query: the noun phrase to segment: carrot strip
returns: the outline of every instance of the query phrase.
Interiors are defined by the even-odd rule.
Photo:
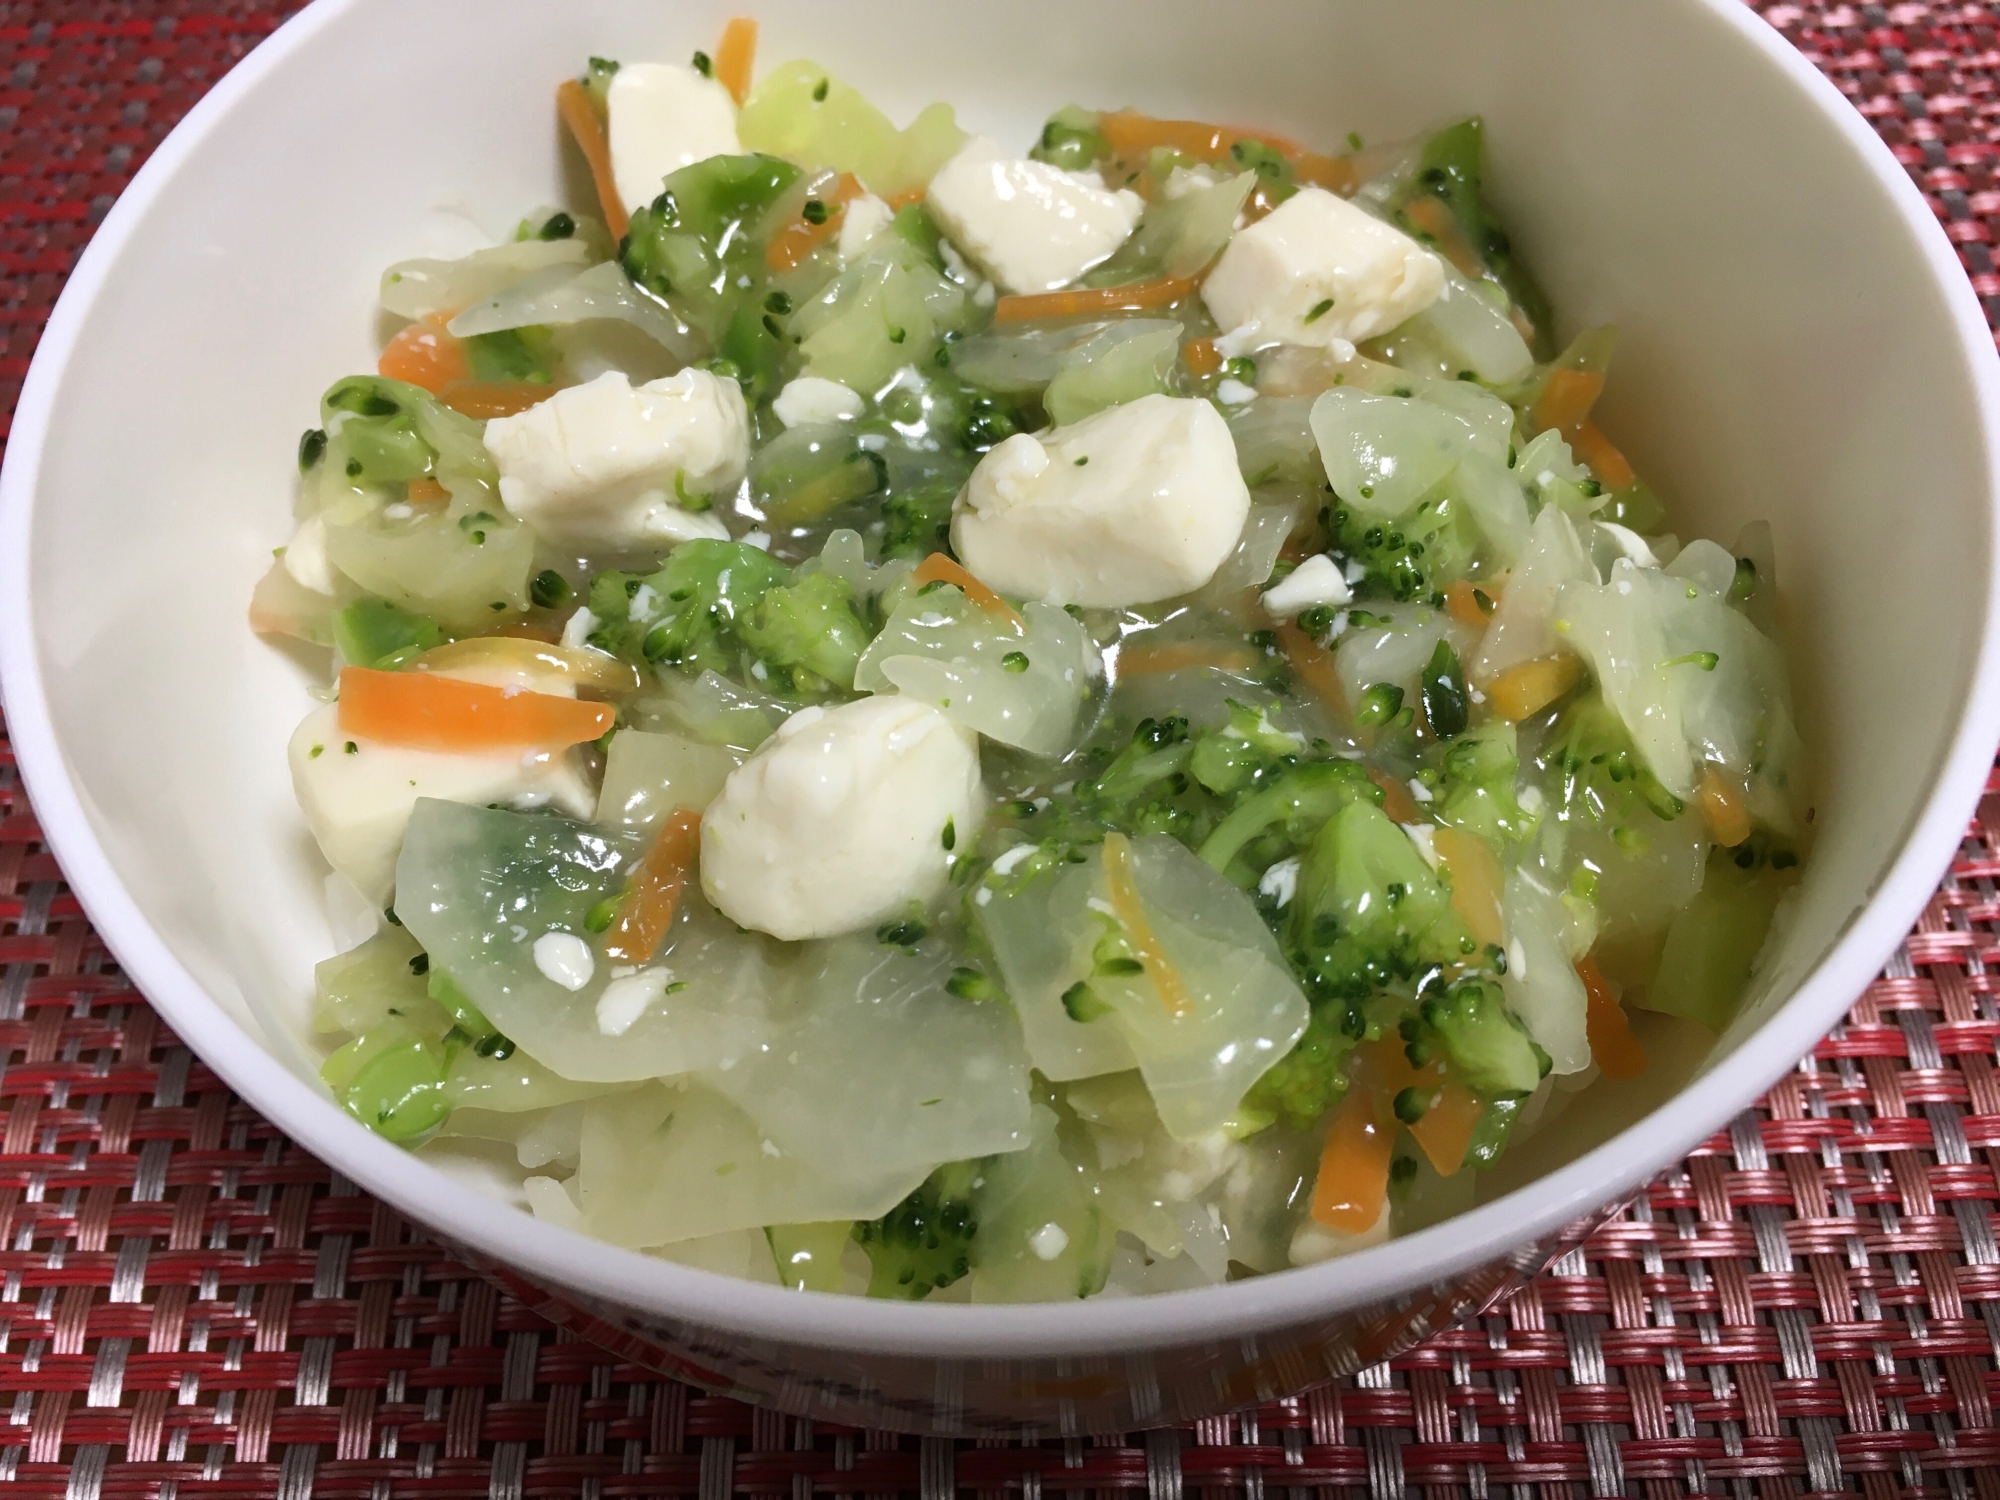
[[[1164,278],[1118,286],[1002,296],[995,304],[994,316],[997,323],[1036,321],[1126,311],[1140,311],[1167,306],[1194,293],[1195,277]]]
[[[444,503],[450,500],[449,491],[439,482],[426,476],[409,481],[407,491],[407,501],[418,504]]]
[[[1000,595],[973,575],[954,559],[943,553],[932,553],[910,574],[913,585],[920,587],[933,582],[943,582],[956,586],[973,602],[1008,621],[1019,632],[1025,632],[1025,621]]]
[[[1391,1155],[1391,1132],[1380,1126],[1372,1101],[1360,1089],[1351,1092],[1336,1114],[1324,1144],[1313,1188],[1311,1215],[1316,1222],[1342,1233],[1359,1233],[1372,1228],[1385,1208]]]
[[[1575,964],[1576,972],[1585,985],[1587,996],[1586,1031],[1593,1057],[1605,1077],[1618,1082],[1638,1077],[1649,1066],[1646,1054],[1632,1031],[1627,1017],[1594,959],[1587,956]]]
[[[778,272],[791,271],[806,259],[818,245],[838,233],[847,204],[863,195],[866,190],[852,174],[841,173],[831,194],[822,194],[818,199],[828,211],[818,223],[802,216],[786,224],[774,233],[768,246],[766,257],[769,268]]]
[[[1442,1088],[1417,1123],[1409,1127],[1410,1133],[1440,1175],[1449,1177],[1461,1168],[1473,1135],[1485,1111],[1485,1106],[1463,1085],[1451,1083]]]
[[[468,638],[433,648],[409,663],[410,669],[446,673],[484,667],[528,673],[539,672],[601,692],[630,694],[639,692],[644,684],[637,668],[619,658],[594,650],[577,650],[530,636],[501,635]]]
[[[481,419],[512,416],[539,404],[556,393],[559,387],[548,383],[519,381],[483,381],[465,379],[448,382],[437,394],[445,405],[466,416]]]
[[[1606,489],[1616,492],[1629,488],[1638,476],[1629,461],[1594,422],[1587,419],[1567,438],[1574,453],[1586,463]]]
[[[1485,690],[1497,713],[1508,722],[1518,722],[1539,712],[1571,691],[1582,678],[1582,664],[1576,657],[1564,654],[1529,660],[1503,671]]]
[[[887,196],[883,201],[893,210],[898,210],[924,202],[927,192],[927,186],[920,186],[906,189],[902,192]]]
[[[468,378],[469,366],[463,344],[446,330],[447,316],[435,313],[403,327],[387,344],[378,359],[379,375],[416,385],[436,395],[450,382]]]
[[[1146,974],[1171,1015],[1177,1020],[1192,1016],[1195,1007],[1183,983],[1154,934],[1137,889],[1130,842],[1124,834],[1113,831],[1105,840],[1103,858],[1109,901]]]
[[[572,79],[563,82],[557,89],[557,108],[559,117],[571,134],[589,167],[604,219],[613,239],[623,238],[629,225],[629,215],[618,195],[606,131],[581,83]]]
[[[1120,651],[1117,663],[1118,678],[1158,674],[1203,667],[1225,670],[1244,671],[1255,665],[1255,658],[1247,649],[1202,642],[1184,642],[1156,647],[1134,647]]]
[[[1361,175],[1351,160],[1307,151],[1291,158],[1295,181],[1301,184],[1318,186],[1343,195],[1350,195],[1361,183]]]
[[[1114,154],[1126,158],[1138,157],[1158,147],[1167,147],[1207,161],[1226,155],[1238,141],[1249,140],[1265,145],[1290,158],[1304,154],[1298,143],[1271,133],[1240,129],[1196,121],[1155,118],[1133,110],[1122,110],[1101,116],[1097,128]]]
[[[726,23],[713,62],[714,76],[730,93],[740,108],[749,94],[759,27],[756,20],[737,16]]]
[[[666,817],[654,842],[633,873],[605,947],[606,956],[621,963],[644,964],[652,960],[671,925],[680,898],[699,851],[700,812],[681,806]]]
[[[1344,689],[1331,654],[1291,621],[1277,625],[1276,632],[1280,646],[1301,682],[1343,720],[1349,715]]]
[[[1451,904],[1478,943],[1500,945],[1505,943],[1505,928],[1502,913],[1503,876],[1498,859],[1484,839],[1455,828],[1439,825],[1432,834],[1433,846],[1451,879]]]
[[[1476,250],[1466,241],[1455,218],[1447,206],[1435,196],[1419,195],[1406,204],[1403,211],[1407,218],[1434,241],[1438,250],[1465,276],[1477,280],[1485,276],[1485,264]]]
[[[1697,797],[1716,842],[1725,847],[1737,847],[1748,838],[1752,829],[1751,821],[1741,795],[1735,786],[1712,766],[1704,774],[1697,790]]]
[[[1554,428],[1567,436],[1575,434],[1587,420],[1594,405],[1604,389],[1605,377],[1603,371],[1560,368],[1551,371],[1530,415],[1530,423],[1538,431]]]
[[[1423,821],[1415,800],[1405,785],[1379,769],[1370,769],[1367,773],[1369,778],[1384,794],[1383,811],[1391,820],[1400,824],[1409,824]]]
[[[1220,372],[1224,366],[1224,360],[1213,339],[1204,338],[1186,341],[1182,347],[1182,359],[1189,373],[1197,377],[1204,377]]]
[[[1485,591],[1490,602],[1495,599],[1491,591],[1479,590],[1466,580],[1460,579],[1448,584],[1444,590],[1447,608],[1451,616],[1462,623],[1483,629],[1488,623],[1487,610],[1481,608],[1476,594]]]
[[[614,725],[615,712],[608,706],[547,694],[497,688],[425,672],[403,672],[347,667],[341,671],[338,722],[343,733],[382,744],[446,752],[478,752],[528,748],[558,750],[600,738]]]

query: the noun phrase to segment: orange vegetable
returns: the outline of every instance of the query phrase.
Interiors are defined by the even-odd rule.
[[[465,380],[470,372],[463,344],[446,330],[447,316],[433,313],[400,329],[378,357],[378,373],[384,377],[406,382],[437,394],[450,382]]]
[[[1743,843],[1751,834],[1751,821],[1739,790],[1715,768],[1711,767],[1705,773],[1697,790],[1697,798],[1716,842],[1725,847],[1735,847]]]
[[[1135,646],[1120,651],[1117,662],[1117,674],[1120,678],[1157,674],[1204,667],[1236,671],[1245,671],[1256,664],[1254,656],[1245,648],[1200,642],[1184,642],[1155,647]]]
[[[1119,286],[1003,296],[997,300],[993,314],[997,323],[1049,320],[1126,311],[1139,311],[1167,306],[1192,294],[1196,285],[1194,277],[1169,277]]]
[[[1468,278],[1479,280],[1485,276],[1484,263],[1475,249],[1466,241],[1455,218],[1448,207],[1435,196],[1419,195],[1406,204],[1403,211],[1411,223],[1432,239],[1438,249],[1453,266]]]
[[[1586,1031],[1593,1058],[1606,1078],[1618,1081],[1634,1079],[1646,1070],[1648,1060],[1609,984],[1592,958],[1586,957],[1576,963],[1575,968],[1587,991]]]
[[[605,693],[624,694],[638,693],[644,684],[637,668],[619,658],[594,650],[576,650],[529,636],[501,635],[468,638],[433,648],[409,663],[410,670],[441,672],[486,667],[547,676]]]
[[[1498,600],[1491,589],[1475,589],[1471,583],[1461,579],[1448,584],[1444,590],[1447,609],[1453,618],[1467,625],[1484,628],[1488,622],[1488,610]],[[1482,608],[1476,596],[1484,592],[1489,602],[1487,608]]]
[[[943,553],[931,553],[910,575],[916,588],[932,582],[944,582],[956,586],[973,602],[1008,621],[1019,632],[1025,632],[1025,621],[1001,596],[974,576],[955,560]]]
[[[730,20],[725,26],[713,62],[714,76],[730,93],[739,107],[744,103],[750,89],[759,24],[753,19],[738,17]]]
[[[1445,870],[1450,874],[1452,906],[1478,943],[1500,945],[1506,941],[1502,907],[1504,877],[1497,856],[1483,839],[1455,828],[1438,825],[1432,836],[1434,847]]]
[[[559,117],[571,134],[588,165],[606,224],[614,241],[623,237],[629,225],[629,217],[617,191],[605,127],[593,108],[588,94],[581,83],[572,79],[563,82],[557,89],[557,108]]]
[[[1248,140],[1267,145],[1288,158],[1302,155],[1302,148],[1287,138],[1270,133],[1239,129],[1196,121],[1161,119],[1125,109],[1101,116],[1097,127],[1116,157],[1137,158],[1158,147],[1167,147],[1207,161],[1225,156],[1238,141]]]
[[[1575,434],[1585,423],[1605,384],[1605,374],[1600,370],[1583,370],[1559,368],[1550,372],[1544,387],[1530,414],[1530,423],[1538,431],[1554,428],[1568,436]]]
[[[1291,158],[1295,180],[1301,184],[1315,185],[1343,195],[1349,195],[1358,187],[1362,179],[1353,162],[1345,158],[1304,151]]]
[[[1582,678],[1582,663],[1574,656],[1562,654],[1522,662],[1502,672],[1485,690],[1497,713],[1508,722],[1518,722],[1539,712],[1571,691]]]
[[[1460,1084],[1449,1083],[1438,1092],[1419,1121],[1409,1127],[1410,1133],[1440,1175],[1450,1176],[1462,1167],[1472,1136],[1484,1113],[1484,1107],[1470,1091]]]
[[[1130,843],[1125,835],[1114,831],[1105,839],[1103,858],[1109,902],[1146,974],[1171,1015],[1178,1020],[1193,1015],[1193,1001],[1152,930],[1137,889]]]
[[[1627,488],[1637,480],[1636,472],[1623,454],[1593,422],[1586,419],[1568,439],[1575,454],[1585,462],[1606,489],[1616,492]]]
[[[1203,377],[1220,372],[1224,365],[1224,360],[1213,339],[1204,338],[1186,341],[1182,348],[1183,362],[1191,375]]]
[[[469,417],[484,419],[515,415],[536,405],[554,395],[559,387],[548,383],[517,381],[484,381],[461,379],[448,382],[437,394],[445,405]]]
[[[901,192],[887,196],[884,201],[894,211],[923,202],[928,188],[920,186],[906,189]]]
[[[841,173],[831,194],[820,194],[818,200],[829,210],[820,222],[815,223],[802,216],[781,227],[772,237],[767,250],[767,263],[773,271],[786,272],[794,269],[807,258],[818,245],[838,233],[846,205],[866,191],[853,174]]]
[[[447,752],[477,752],[516,749],[558,750],[600,738],[613,726],[615,715],[611,707],[548,694],[506,690],[426,672],[401,672],[348,667],[341,670],[338,724],[345,734],[383,744]]]
[[[625,964],[645,964],[653,958],[671,925],[679,899],[698,856],[701,813],[681,806],[666,817],[654,842],[633,873],[622,900],[617,920],[605,942],[606,957]]]
[[[1317,1222],[1334,1230],[1351,1234],[1365,1232],[1377,1222],[1385,1206],[1391,1155],[1391,1132],[1378,1121],[1373,1101],[1363,1090],[1353,1090],[1337,1111],[1322,1150],[1313,1190],[1310,1216]]]
[[[1369,778],[1384,793],[1383,812],[1392,820],[1402,825],[1423,821],[1417,805],[1406,785],[1378,769],[1370,769],[1367,773]]]
[[[450,499],[449,491],[438,481],[425,477],[409,480],[407,491],[408,502],[419,504],[444,503]]]
[[[1277,625],[1276,632],[1280,646],[1301,682],[1339,716],[1344,719],[1348,712],[1343,685],[1335,668],[1333,655],[1290,621]]]

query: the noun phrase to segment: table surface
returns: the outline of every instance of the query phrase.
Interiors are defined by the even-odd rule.
[[[913,1439],[782,1417],[649,1375],[540,1321],[259,1119],[174,1038],[115,968],[48,853],[0,736],[0,1410],[0,1484],[11,1497],[347,1495],[865,1495],[1133,1490],[1262,1500],[1267,1489],[1427,1494],[2000,1494],[2000,1254],[1991,1213],[2000,1199],[2000,998],[2000,777],[1924,917],[1845,1022],[1769,1094],[1499,1312],[1317,1393],[1176,1431],[1019,1445]],[[0,3],[0,409],[10,413],[41,326],[78,252],[133,171],[183,112],[293,7],[273,2]],[[2000,281],[1989,253],[2000,212],[2000,13],[1988,5],[1761,4],[1758,9],[1825,70],[1888,141],[1937,209],[1991,317],[2000,317]]]

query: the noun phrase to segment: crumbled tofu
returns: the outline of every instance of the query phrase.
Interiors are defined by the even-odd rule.
[[[1599,521],[1595,523],[1610,536],[1625,557],[1638,567],[1658,569],[1662,565],[1646,540],[1631,529],[1613,522]],[[287,555],[288,567],[290,554],[288,549]]]
[[[866,403],[859,394],[844,384],[819,377],[801,376],[788,382],[772,402],[772,413],[788,428],[804,424],[827,423],[857,418],[866,410]]]
[[[1229,427],[1207,401],[1154,394],[1102,411],[1064,429],[1011,436],[984,457],[954,502],[953,547],[970,572],[1003,594],[1053,603],[1115,608],[1167,599],[1203,586],[1237,545],[1250,506]]]
[[[601,1034],[620,1037],[655,1003],[664,995],[671,978],[670,972],[663,968],[649,968],[627,973],[615,973],[600,995],[595,1008],[595,1018]]]
[[[1028,1245],[1037,1258],[1045,1262],[1056,1260],[1069,1246],[1069,1236],[1059,1223],[1050,1220],[1028,1235]]]
[[[1230,180],[1229,175],[1204,163],[1191,166],[1173,166],[1161,188],[1163,198],[1171,202],[1207,190]]]
[[[976,136],[938,170],[927,190],[927,203],[957,248],[1005,291],[1016,293],[1044,292],[1065,286],[1118,249],[1136,226],[1144,201],[1130,190],[1109,191],[1094,173],[1070,173],[1041,162],[1009,157],[991,140]]]
[[[746,472],[750,446],[748,412],[736,381],[691,369],[634,388],[622,372],[610,371],[585,384],[565,389],[524,412],[488,422],[484,440],[500,471],[499,491],[506,507],[551,545],[584,551],[653,549],[698,537],[727,538],[727,528],[706,508],[711,497],[733,490]]]
[[[536,968],[548,979],[573,993],[582,990],[593,977],[595,965],[592,948],[585,939],[573,933],[552,930],[537,938],[531,949]]]
[[[1226,378],[1218,383],[1216,390],[1216,399],[1225,405],[1236,406],[1245,405],[1257,398],[1258,392],[1255,387],[1233,378]]]
[[[1281,908],[1288,906],[1295,897],[1301,862],[1298,857],[1289,857],[1274,863],[1265,871],[1258,884],[1259,893],[1272,900],[1275,905]]]
[[[878,235],[888,228],[894,217],[894,212],[884,200],[871,193],[865,193],[848,203],[843,211],[837,243],[837,255],[843,267],[857,261]]]
[[[1236,233],[1201,288],[1203,300],[1221,328],[1229,348],[1238,351],[1273,343],[1324,347],[1361,341],[1392,329],[1437,301],[1444,284],[1443,264],[1409,236],[1323,188],[1308,186],[1262,219]]]
[[[957,847],[973,846],[984,806],[977,738],[926,703],[888,694],[825,709],[800,709],[729,779],[702,819],[700,869],[704,893],[721,912],[737,923],[788,940],[828,937],[873,926],[942,891],[948,876],[947,827]]]
[[[1291,573],[1261,595],[1264,610],[1275,619],[1289,619],[1309,608],[1320,606],[1337,606],[1347,603],[1351,597],[1350,588],[1339,566],[1326,554],[1318,554],[1304,560]]]
[[[285,572],[303,587],[316,593],[331,596],[335,591],[334,573],[326,552],[326,532],[323,519],[315,514],[301,522],[284,550],[282,560]]]
[[[725,86],[685,65],[639,63],[622,65],[609,83],[606,95],[609,145],[616,189],[628,212],[650,204],[662,191],[663,178],[682,168],[713,156],[743,154],[736,132],[736,105]]]

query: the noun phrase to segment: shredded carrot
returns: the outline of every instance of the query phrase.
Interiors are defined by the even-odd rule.
[[[1361,181],[1359,172],[1350,159],[1305,151],[1291,158],[1295,181],[1301,184],[1318,186],[1343,195],[1351,194]]]
[[[450,498],[449,491],[439,482],[426,476],[409,481],[407,489],[407,501],[416,504],[430,504],[447,502]]]
[[[1378,1122],[1373,1101],[1361,1090],[1353,1090],[1340,1106],[1324,1143],[1313,1188],[1311,1215],[1316,1222],[1337,1231],[1351,1234],[1365,1232],[1377,1222],[1385,1206],[1391,1156],[1391,1133]]]
[[[1204,338],[1186,341],[1182,348],[1182,359],[1189,373],[1197,377],[1203,377],[1220,372],[1224,365],[1224,360],[1213,339]]]
[[[1497,713],[1508,722],[1518,722],[1534,715],[1558,700],[1574,688],[1582,677],[1582,664],[1575,656],[1560,654],[1520,663],[1502,672],[1485,690]]]
[[[449,382],[437,393],[444,404],[466,416],[483,419],[515,415],[540,403],[556,393],[558,387],[548,383],[519,381],[484,381],[462,379]]]
[[[1332,654],[1290,621],[1277,625],[1276,632],[1280,646],[1301,682],[1340,718],[1345,719],[1348,712],[1344,691]]]
[[[1440,253],[1462,274],[1476,281],[1485,275],[1484,262],[1464,236],[1455,217],[1441,199],[1421,193],[1404,206],[1404,214],[1417,228],[1432,239]]]
[[[1369,778],[1384,794],[1383,811],[1391,820],[1400,824],[1409,824],[1423,821],[1416,803],[1406,785],[1380,770],[1371,768],[1367,773]]]
[[[1495,600],[1491,591],[1478,589],[1466,580],[1460,579],[1448,584],[1444,590],[1447,608],[1451,616],[1462,623],[1483,629],[1488,624],[1488,611]],[[1483,592],[1487,594],[1489,605],[1484,609],[1480,606],[1477,595]]]
[[[1003,296],[995,303],[994,318],[999,323],[1045,320],[1160,308],[1191,296],[1197,284],[1192,276],[1162,278],[1118,286]]]
[[[1531,411],[1530,422],[1537,432],[1554,428],[1568,436],[1577,432],[1587,420],[1605,385],[1605,377],[1603,371],[1559,368],[1550,372],[1543,390]]]
[[[931,553],[910,575],[914,585],[919,587],[932,582],[943,582],[956,586],[973,602],[1008,621],[1019,632],[1025,632],[1025,620],[1000,595],[973,575],[954,559],[943,553]]]
[[[1206,642],[1183,642],[1155,647],[1136,646],[1120,651],[1117,663],[1117,675],[1121,678],[1160,674],[1195,668],[1212,668],[1229,671],[1245,671],[1255,665],[1255,657],[1245,648]]]
[[[412,670],[447,672],[484,667],[544,674],[601,692],[623,694],[639,693],[644,683],[637,668],[621,659],[595,650],[580,650],[544,642],[533,636],[500,635],[467,638],[431,649],[408,664]]]
[[[503,689],[459,680],[429,672],[401,672],[348,667],[341,670],[338,722],[342,733],[381,744],[447,752],[479,752],[529,748],[553,751],[600,738],[614,725],[615,713],[609,706],[548,694]]]
[[[1115,156],[1134,159],[1163,146],[1206,161],[1225,156],[1238,141],[1247,140],[1266,145],[1289,158],[1302,154],[1302,148],[1287,138],[1270,133],[1232,128],[1198,121],[1160,119],[1127,109],[1103,115],[1098,122],[1098,129]]]
[[[1593,1058],[1605,1077],[1618,1082],[1638,1077],[1649,1066],[1646,1054],[1632,1031],[1627,1017],[1594,959],[1586,957],[1575,964],[1576,972],[1584,984],[1587,995],[1586,1031]]]
[[[1586,419],[1568,439],[1575,454],[1587,464],[1604,487],[1613,492],[1624,490],[1636,481],[1636,473],[1629,461],[1593,421]]]
[[[852,174],[841,173],[832,192],[820,195],[817,200],[828,210],[823,218],[816,223],[802,216],[784,225],[773,234],[766,253],[767,265],[775,272],[786,272],[794,269],[807,258],[818,245],[838,233],[847,204],[863,195],[866,190]]]
[[[1739,790],[1715,768],[1710,767],[1703,776],[1697,790],[1698,800],[1716,842],[1725,847],[1735,847],[1743,843],[1751,834],[1751,821]]]
[[[730,93],[739,107],[744,103],[750,90],[758,32],[758,23],[753,18],[735,17],[726,23],[713,62],[714,76]]]
[[[1462,1084],[1449,1083],[1439,1090],[1421,1118],[1409,1128],[1411,1135],[1441,1176],[1451,1176],[1462,1167],[1472,1137],[1484,1113],[1485,1106]]]
[[[643,964],[652,960],[671,925],[681,895],[698,854],[701,813],[681,806],[666,817],[652,846],[635,869],[619,907],[619,915],[605,942],[605,955],[618,963]]]
[[[387,378],[408,382],[437,395],[449,382],[464,380],[470,372],[463,344],[446,330],[447,316],[435,313],[405,326],[388,342],[378,359],[378,373]]]
[[[1170,1014],[1177,1020],[1193,1016],[1194,1003],[1151,928],[1138,892],[1130,842],[1124,834],[1113,831],[1104,842],[1103,859],[1109,902],[1144,970]]]
[[[1438,826],[1431,837],[1442,866],[1450,874],[1452,906],[1478,943],[1500,945],[1505,943],[1505,929],[1502,914],[1503,876],[1499,861],[1489,845],[1478,836],[1447,826]]]
[[[883,201],[893,210],[898,210],[924,202],[927,192],[927,186],[919,186],[905,189],[901,192],[887,196]]]
[[[614,240],[622,238],[629,226],[628,212],[618,195],[605,126],[593,108],[588,94],[580,82],[572,79],[563,82],[557,89],[557,108],[559,117],[570,133],[588,164],[605,222]]]

